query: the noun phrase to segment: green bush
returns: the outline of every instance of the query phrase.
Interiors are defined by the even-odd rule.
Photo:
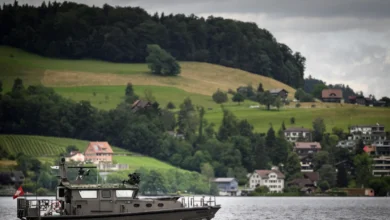
[[[147,50],[149,54],[146,58],[146,62],[148,63],[148,66],[152,72],[152,73],[165,76],[169,76],[176,75],[180,74],[181,70],[180,66],[174,57],[172,56],[158,45],[154,44],[150,45],[147,45]]]
[[[44,196],[48,195],[48,190],[44,188],[39,188],[37,191],[37,195],[40,196]]]
[[[225,93],[218,89],[212,96],[212,99],[218,104],[224,103],[228,101],[228,98],[227,93]]]
[[[175,103],[169,102],[168,101],[167,108],[170,109],[174,109],[177,107],[173,104]]]

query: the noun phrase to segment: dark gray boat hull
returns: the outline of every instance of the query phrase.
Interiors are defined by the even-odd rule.
[[[210,207],[202,207],[188,208],[168,210],[151,211],[147,212],[129,213],[114,214],[102,213],[93,215],[73,216],[43,216],[39,218],[42,220],[64,219],[77,220],[124,220],[209,220],[214,218],[215,214],[220,208],[220,206],[214,206]],[[27,217],[27,220],[38,220],[38,217]]]

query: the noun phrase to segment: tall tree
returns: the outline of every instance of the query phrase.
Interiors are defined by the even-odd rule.
[[[221,141],[226,141],[231,137],[235,135],[239,134],[239,133],[237,125],[238,122],[236,117],[232,112],[225,109],[223,111],[223,116],[222,123],[220,126],[218,133],[218,139]]]
[[[290,152],[287,158],[286,165],[285,163],[284,169],[286,173],[286,178],[287,180],[291,180],[295,178],[300,176],[301,167],[299,157],[295,152]]]
[[[276,97],[273,95],[268,91],[267,91],[263,93],[260,93],[257,97],[258,102],[261,104],[266,106],[267,110],[270,110],[270,106],[274,104],[275,102]]]
[[[347,187],[348,185],[348,176],[346,168],[345,168],[344,164],[340,164],[337,168],[338,168],[337,177],[337,186],[340,187]]]
[[[240,104],[240,103],[244,101],[245,97],[240,93],[238,92],[234,94],[232,98],[233,103],[234,102],[238,102],[239,106]]]
[[[149,55],[146,57],[146,61],[148,64],[148,66],[152,72],[152,73],[165,76],[176,75],[180,74],[181,70],[180,66],[174,57],[164,50],[159,46],[155,44],[147,46],[147,50]]]
[[[180,110],[178,114],[178,131],[179,133],[184,134],[187,139],[192,137],[194,136],[199,124],[197,123],[199,122],[197,113],[193,104],[192,103],[191,99],[187,97],[184,101],[180,106]]]
[[[19,78],[16,78],[14,81],[14,83],[12,89],[12,93],[19,93],[23,90],[24,90],[23,80]]]
[[[322,98],[322,90],[329,88],[324,84],[317,84],[314,86],[314,90],[313,90],[312,94],[315,98],[320,99]]]
[[[324,121],[323,118],[317,118],[313,121],[312,126],[313,124],[313,141],[320,142],[322,141],[323,135],[324,134],[326,130],[326,126]]]
[[[274,104],[275,106],[278,110],[279,112],[280,108],[281,106],[282,108],[283,103],[280,97],[281,96],[277,96],[275,99]]]
[[[356,182],[359,187],[361,186],[365,187],[368,186],[369,181],[372,175],[372,159],[369,155],[364,153],[365,154],[359,154],[354,157],[353,161],[354,161],[356,177]]]
[[[259,83],[257,90],[258,94],[259,93],[265,92],[264,91],[262,83]]]
[[[133,86],[131,82],[128,82],[126,87],[125,94],[127,96],[133,96],[135,94],[134,91]]]

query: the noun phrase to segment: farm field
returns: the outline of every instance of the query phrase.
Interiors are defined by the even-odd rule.
[[[71,60],[51,59],[25,52],[21,50],[9,47],[0,46],[0,64],[5,70],[0,79],[4,81],[5,90],[10,89],[15,78],[20,77],[24,80],[25,84],[42,84],[46,86],[55,87],[94,86],[125,85],[130,81],[135,85],[142,85],[165,86],[178,88],[190,93],[201,94],[211,96],[218,88],[225,91],[229,89],[235,89],[240,86],[251,84],[255,87],[262,82],[264,89],[279,88],[283,88],[289,91],[292,99],[295,89],[271,78],[249,73],[238,69],[230,68],[212,64],[195,62],[180,62],[182,72],[179,76],[169,77],[165,77],[149,74],[147,64],[129,64],[113,63],[89,60]]]
[[[390,108],[374,108],[350,105],[339,106],[335,105],[329,105],[329,108],[324,107],[312,108],[307,108],[303,107],[299,108],[284,108],[279,111],[275,110],[267,111],[263,109],[238,108],[230,109],[239,119],[247,119],[254,127],[257,132],[266,132],[269,128],[271,122],[275,130],[279,129],[284,120],[286,127],[301,127],[312,128],[312,122],[315,118],[319,117],[323,118],[326,124],[326,128],[329,133],[334,126],[342,128],[347,132],[349,125],[366,124],[375,124],[377,123],[384,124],[387,131],[389,131],[390,125]],[[207,111],[205,118],[210,122],[212,122],[219,126],[222,119],[222,113],[219,111]],[[290,124],[290,118],[295,117],[295,124]]]
[[[66,147],[69,145],[74,145],[79,148],[80,151],[84,151],[87,147],[88,141],[65,138],[61,138],[40,136],[18,135],[0,135],[0,144],[10,153],[15,155],[21,151],[27,155],[35,156],[43,163],[47,162],[52,164],[60,153],[65,152]],[[174,166],[151,157],[143,156],[134,154],[124,149],[112,146],[114,153],[123,153],[130,154],[130,156],[114,156],[113,160],[118,163],[129,164],[129,169],[134,170],[138,168],[143,167],[150,169],[175,169]],[[4,160],[0,160],[0,166],[7,166],[7,167],[15,165],[15,161]],[[179,169],[177,169],[183,171],[185,170]]]
[[[267,77],[260,76],[236,69],[206,63],[188,62],[180,62],[182,73],[179,77],[162,77],[149,74],[147,64],[127,64],[113,63],[89,60],[64,60],[47,58],[28,53],[18,49],[0,46],[0,65],[5,67],[4,75],[0,76],[6,90],[11,88],[15,77],[21,77],[26,85],[31,84],[42,84],[52,88],[61,95],[76,101],[85,100],[90,101],[92,105],[100,109],[108,110],[116,107],[124,98],[125,87],[128,82],[132,82],[136,93],[142,98],[146,89],[151,91],[163,109],[170,100],[178,107],[186,97],[190,97],[195,105],[200,105],[206,108],[205,118],[210,122],[215,123],[217,129],[222,119],[222,110],[220,105],[213,102],[211,96],[218,88],[223,90],[234,89],[242,85],[252,84],[255,88],[259,82],[263,83],[264,89],[277,88],[285,88],[290,92],[289,96],[290,100],[295,93],[294,89],[282,83]],[[390,126],[390,108],[373,108],[344,104],[320,103],[302,103],[301,108],[295,108],[294,103],[289,106],[284,107],[279,111],[265,111],[262,105],[258,110],[249,107],[258,104],[250,101],[246,101],[240,105],[232,102],[229,94],[229,102],[224,104],[223,107],[234,112],[238,119],[248,119],[257,132],[267,132],[270,122],[277,130],[284,120],[287,127],[297,126],[312,127],[312,121],[317,117],[324,118],[328,132],[335,126],[347,129],[349,125],[380,123],[385,125],[387,130]],[[296,121],[295,125],[290,124],[290,117],[295,117]],[[315,108],[310,107],[315,104]]]
[[[76,101],[86,100],[91,102],[92,105],[97,108],[107,110],[115,108],[120,102],[124,101],[124,94],[126,86],[85,86],[81,87],[55,87],[54,90],[63,97],[70,98]],[[141,97],[144,97],[144,90],[151,90],[153,95],[159,103],[161,108],[165,108],[168,102],[173,102],[178,109],[185,98],[189,97],[195,105],[200,105],[206,108],[220,108],[220,105],[214,102],[211,96],[201,95],[203,94],[190,93],[174,87],[156,86],[146,86],[137,85],[133,86],[135,93]],[[231,101],[231,95],[229,95],[229,102],[223,104],[224,106],[232,108],[239,107],[237,104]],[[244,106],[246,104],[257,104],[250,101],[246,101],[240,105]]]
[[[147,169],[164,169],[162,170],[171,169],[177,169],[181,171],[183,171],[182,169],[178,168],[175,167],[167,163],[157,160],[158,159],[142,156],[114,156],[113,160],[117,163],[124,164],[128,164],[129,166],[129,170],[133,171],[140,167],[143,167]]]
[[[49,137],[41,136],[19,135],[0,135],[0,144],[10,153],[14,155],[20,152],[22,152],[27,155],[36,156],[57,156],[61,153],[65,152],[67,146],[72,145],[76,146],[80,151],[84,151],[87,147],[89,142],[87,141],[67,138]],[[126,150],[119,148],[113,146],[113,151],[119,153],[129,153]]]

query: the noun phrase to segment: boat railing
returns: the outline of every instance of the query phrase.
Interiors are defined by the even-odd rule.
[[[206,196],[199,197],[191,196],[186,196],[188,197],[183,197],[181,200],[183,207],[188,208],[198,207],[211,206],[216,206],[216,197],[214,196],[210,196],[206,197]]]
[[[32,199],[18,198],[17,203],[17,216],[19,219],[23,219],[28,216],[29,217],[50,216],[60,212],[61,203],[57,200],[53,199]]]

